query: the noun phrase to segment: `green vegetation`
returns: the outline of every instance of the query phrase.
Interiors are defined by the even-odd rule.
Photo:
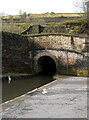
[[[80,20],[68,21],[64,22],[65,25],[76,26],[81,25],[87,20],[85,19],[80,19]]]
[[[78,19],[80,20],[68,21],[62,23],[65,27],[66,28],[66,32],[72,34],[70,33],[76,34],[81,34],[81,27],[86,24],[86,19]],[[85,28],[83,28],[84,30],[85,32]],[[79,32],[80,30],[80,33]],[[86,32],[86,34],[87,34],[87,33]]]
[[[77,35],[73,34],[63,33],[42,33],[40,34],[34,34],[22,35],[24,36],[28,36],[33,37],[31,36],[35,37],[40,36],[44,36],[55,35],[59,35],[68,36],[79,37],[84,38],[84,35],[79,35],[75,34]]]
[[[31,14],[25,15],[30,18],[43,17],[62,17],[60,16],[67,17],[80,17],[80,14],[76,13],[58,13],[50,12],[52,13],[46,12],[48,13],[40,14]],[[12,19],[20,18],[21,15],[15,15],[11,17],[14,18]],[[2,19],[9,19],[10,16],[3,16]]]
[[[73,34],[77,34],[81,27],[85,22],[86,21],[83,16],[82,18],[80,14],[64,13],[58,13],[50,12],[52,13],[38,14],[33,14],[25,15],[25,19],[23,18],[24,16],[21,17],[21,15],[12,16],[8,16],[2,17],[3,21],[2,28],[2,30],[6,32],[8,31],[8,32],[20,34],[21,33],[30,27],[30,26],[40,24],[40,25],[44,25],[47,27],[41,32],[44,33],[58,33]],[[13,21],[13,19],[22,19],[19,21]],[[51,17],[53,18],[53,22],[51,21]],[[7,21],[4,21],[4,19],[7,19]]]
[[[34,24],[26,23],[3,23],[2,25],[2,29],[4,32],[8,32],[7,31],[12,33],[16,33],[19,34],[30,26]]]
[[[89,77],[89,68],[84,68],[77,70],[77,76],[82,77]]]
[[[75,68],[70,68],[68,69],[62,69],[60,72],[60,74],[64,75],[73,76],[77,76],[77,72]]]
[[[4,73],[3,76],[10,76],[8,75],[12,76],[16,76],[25,75],[29,75],[26,73]]]
[[[89,77],[89,68],[84,68],[77,70],[74,68],[69,68],[68,70],[66,69],[62,69],[60,72],[60,74],[72,76],[85,77]]]

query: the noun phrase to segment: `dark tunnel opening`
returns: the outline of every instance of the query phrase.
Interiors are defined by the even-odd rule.
[[[56,72],[56,64],[53,58],[52,58],[48,56],[43,56],[39,58],[38,61],[38,70],[39,74],[46,75],[54,75]]]

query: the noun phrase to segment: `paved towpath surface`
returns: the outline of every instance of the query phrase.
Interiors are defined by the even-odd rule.
[[[58,76],[56,78],[57,80],[50,84],[42,87],[36,90],[35,92],[26,94],[26,95],[21,98],[18,99],[5,104],[3,104],[3,112],[1,112],[3,118],[87,118],[87,78],[85,77],[78,77],[60,76],[62,77]],[[42,91],[45,87],[47,89],[47,93],[43,94]]]

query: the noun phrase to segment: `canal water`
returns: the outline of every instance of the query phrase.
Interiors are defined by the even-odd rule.
[[[2,102],[4,102],[12,99],[19,96],[24,94],[32,90],[48,83],[52,81],[53,81],[53,77],[51,76],[45,76],[41,75],[39,76],[35,76],[27,78],[21,79],[13,79],[13,77],[11,81],[9,84],[8,79],[4,80],[2,80]]]

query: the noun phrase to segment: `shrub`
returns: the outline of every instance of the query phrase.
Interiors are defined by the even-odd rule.
[[[56,13],[52,12],[50,14],[52,15]]]

